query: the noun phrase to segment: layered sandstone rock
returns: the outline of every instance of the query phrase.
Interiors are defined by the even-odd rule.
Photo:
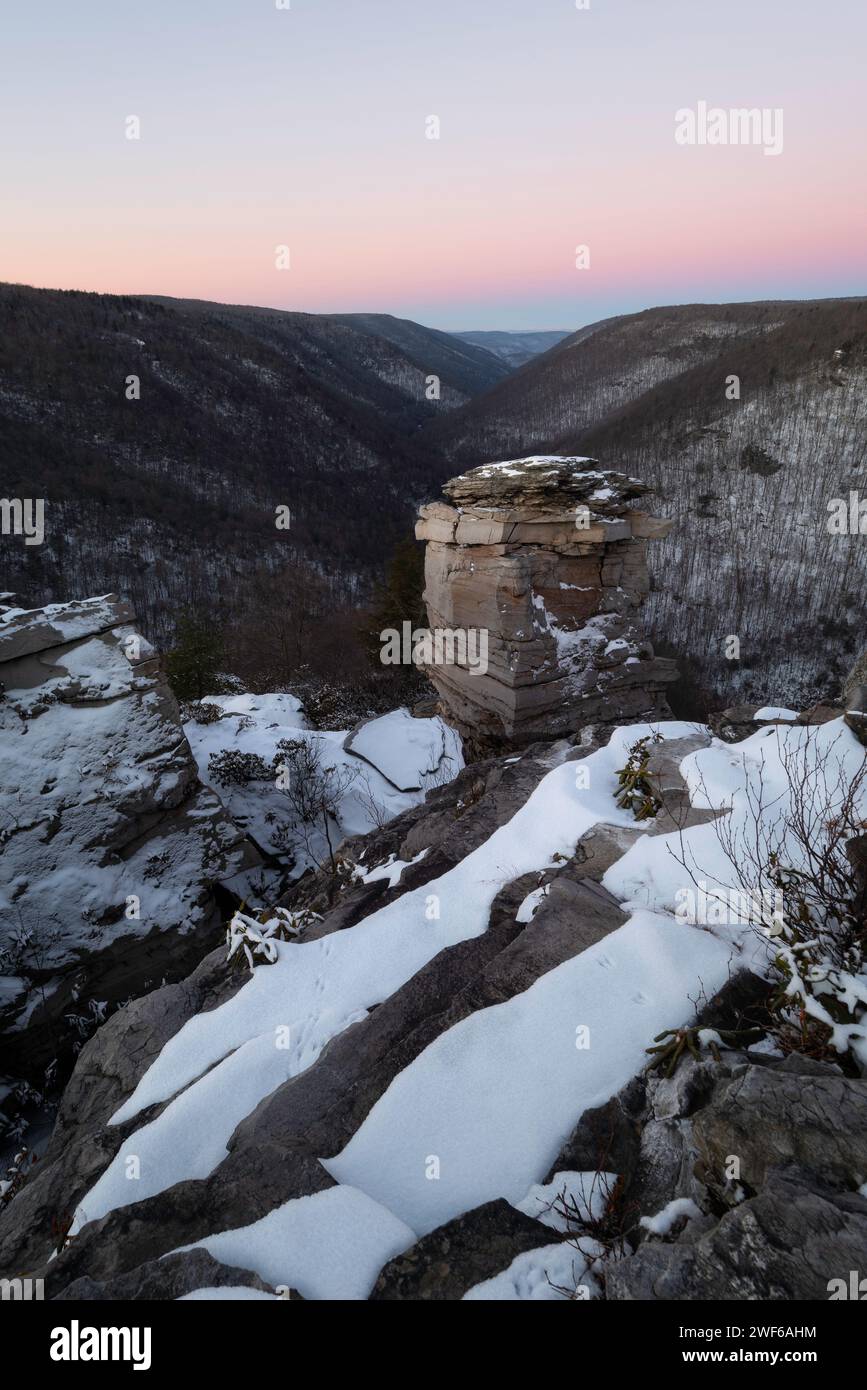
[[[415,535],[426,542],[425,598],[431,631],[481,631],[487,646],[486,662],[454,660],[426,662],[424,669],[439,693],[444,714],[470,741],[518,741],[558,736],[590,725],[666,715],[665,687],[678,676],[673,661],[657,658],[637,625],[637,613],[649,589],[645,541],[665,535],[671,523],[651,517],[639,505],[650,489],[640,482],[580,457],[539,456],[481,466],[444,484],[447,501],[422,506]]]

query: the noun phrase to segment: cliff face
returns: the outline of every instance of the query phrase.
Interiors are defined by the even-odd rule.
[[[666,534],[669,524],[651,517],[637,505],[649,489],[636,480],[579,457],[541,456],[481,466],[444,484],[449,502],[422,506],[415,535],[426,542],[425,598],[431,632],[468,634],[465,653],[458,643],[430,643],[430,658],[421,662],[439,693],[445,715],[467,739],[516,742],[563,735],[591,725],[666,715],[665,686],[677,676],[674,662],[656,657],[636,621],[649,587],[646,540]]]
[[[35,1077],[74,1037],[75,1018],[92,1027],[106,1009],[164,978],[185,974],[199,958],[221,918],[211,885],[241,868],[250,854],[215,794],[201,785],[174,699],[160,673],[154,652],[137,633],[128,607],[112,596],[29,611],[0,606],[0,693],[0,739],[3,745],[3,774],[0,789],[0,1025],[6,1062],[21,1074]]]

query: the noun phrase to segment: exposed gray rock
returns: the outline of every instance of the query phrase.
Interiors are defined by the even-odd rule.
[[[638,1156],[627,1155],[623,1201],[637,1253],[606,1265],[606,1296],[610,1299],[827,1299],[829,1281],[867,1263],[867,1201],[857,1193],[867,1169],[867,1081],[844,1077],[838,1067],[793,1054],[785,1059],[729,1051],[721,1061],[685,1059],[671,1078],[649,1075],[638,1121],[640,1132]],[[649,1235],[637,1218],[656,1214],[675,1198],[691,1198],[705,1214],[672,1238]],[[618,1116],[621,1133],[629,1100],[621,1095],[606,1109]],[[736,988],[742,999],[750,993],[748,978]]]
[[[528,927],[515,922],[517,908],[537,879],[512,884],[493,906],[489,931],[442,953],[400,991],[325,1049],[315,1066],[270,1096],[237,1132],[225,1163],[205,1182],[190,1182],[89,1225],[50,1268],[56,1287],[69,1269],[102,1278],[217,1230],[248,1223],[280,1202],[333,1185],[317,1158],[338,1151],[396,1074],[451,1022],[487,1002],[497,1002],[531,983],[544,969],[582,948],[582,928],[557,910],[557,896],[532,928],[533,950],[526,949],[497,971],[495,958]],[[21,1271],[46,1260],[58,1243],[57,1231],[133,1129],[152,1113],[131,1120],[127,1126],[108,1126],[106,1122],[132,1090],[154,1056],[190,1016],[217,1003],[245,981],[242,972],[227,970],[223,948],[212,953],[186,982],[155,991],[112,1017],[85,1049],[70,1081],[51,1147],[9,1209],[0,1216],[0,1270]],[[537,758],[531,750],[517,762],[491,762],[429,795],[428,802],[368,837],[343,846],[349,859],[363,851],[368,865],[401,853],[402,842],[413,828],[429,853],[390,891],[384,881],[345,888],[329,911],[324,876],[309,876],[289,904],[295,907],[311,902],[324,909],[323,919],[308,936],[346,929],[377,906],[421,879],[429,860],[439,861],[436,875],[471,851],[521,807],[543,774],[570,751],[545,745]],[[591,936],[622,921],[622,913],[608,896],[590,890],[583,895]],[[482,791],[471,791],[478,774]]]
[[[634,827],[598,822],[580,839],[576,848],[576,857],[586,877],[601,880],[605,873],[640,837],[662,835],[709,822],[719,814],[712,810],[697,809],[692,806],[686,782],[680,772],[680,763],[689,753],[710,745],[709,735],[698,733],[649,747],[647,774],[662,805],[655,816],[636,823]]]
[[[846,722],[861,742],[867,746],[867,651],[865,651],[856,662],[845,683],[842,694],[845,713],[844,717]]]
[[[565,505],[571,508],[574,518],[574,505],[583,502],[599,517],[619,518],[632,502],[650,493],[652,489],[639,480],[599,466],[595,460],[586,457],[551,455],[539,455],[498,463],[486,463],[444,483],[443,491],[457,508],[464,509],[480,505],[488,508],[513,507],[535,514],[547,515],[552,509]]]
[[[193,1016],[216,1006],[242,985],[244,976],[226,966],[225,947],[209,955],[185,981],[169,985],[135,1001],[112,1016],[84,1047],[64,1093],[49,1146],[13,1203],[0,1213],[0,1270],[22,1271],[44,1261],[59,1243],[76,1207],[131,1131],[141,1123],[140,1116],[126,1125],[110,1126],[108,1121],[137,1083],[166,1042]]]
[[[693,1242],[646,1242],[635,1255],[609,1265],[606,1274],[606,1297],[613,1300],[828,1300],[830,1281],[867,1268],[867,1200],[854,1194],[823,1193],[802,1182],[797,1174],[772,1173],[762,1193],[727,1212],[716,1226]]]
[[[790,719],[779,718],[757,719],[756,714],[765,706],[750,704],[744,704],[727,708],[720,712],[711,713],[708,722],[715,735],[726,742],[739,742],[749,737],[760,729],[772,724],[794,724],[799,721],[796,713]]]
[[[635,1219],[652,1216],[664,1208],[673,1196],[690,1198],[701,1208],[706,1197],[701,1185],[694,1173],[695,1155],[691,1115],[712,1092],[719,1075],[719,1067],[711,1058],[697,1062],[691,1057],[686,1057],[670,1080],[652,1072],[647,1081],[645,1113],[641,1127],[640,1149],[629,1190],[629,1198]],[[645,1238],[645,1230],[638,1223],[633,1230],[637,1241]]]
[[[441,875],[481,845],[519,810],[543,776],[559,763],[578,754],[565,742],[530,746],[517,759],[489,758],[463,769],[453,781],[428,794],[423,805],[413,807],[378,830],[345,840],[337,853],[345,865],[373,867],[393,857],[408,865],[393,889],[383,879],[370,884],[351,882],[337,892],[333,878],[326,873],[308,875],[275,905],[305,906],[324,915],[322,923],[304,930],[305,941],[351,926],[370,912],[374,901],[380,906]],[[422,850],[425,857],[412,864]]]
[[[819,702],[800,712],[798,716],[797,723],[802,726],[818,726],[832,721],[840,717],[842,710],[840,706],[825,702]]]
[[[201,787],[172,695],[162,677],[153,651],[134,629],[128,608],[113,596],[26,612],[6,608],[0,615],[0,679],[7,693],[0,703],[0,736],[4,744],[3,780],[0,789],[0,945],[5,953],[5,974],[18,982],[0,995],[0,1023],[8,1069],[35,1079],[63,1046],[69,1013],[89,1018],[90,1000],[100,1012],[168,977],[180,978],[190,971],[214,939],[221,918],[212,885],[236,871],[252,857],[213,792]]]
[[[562,1147],[544,1180],[546,1184],[552,1182],[559,1172],[615,1172],[629,1190],[639,1158],[641,1135],[640,1121],[645,1107],[645,1078],[636,1078],[624,1090],[603,1105],[585,1111]]]
[[[600,881],[608,869],[624,855],[631,846],[647,832],[645,824],[638,824],[634,827],[597,823],[582,836],[576,849],[576,855],[586,876]]]
[[[504,1200],[496,1200],[474,1209],[434,1230],[384,1267],[370,1296],[372,1301],[433,1300],[460,1300],[469,1289],[507,1269],[518,1255],[551,1243],[558,1237],[536,1220],[521,1213]]]
[[[529,874],[507,886],[495,899],[487,932],[444,950],[364,1019],[332,1039],[311,1067],[276,1089],[239,1125],[230,1141],[228,1156],[207,1180],[181,1183],[168,1191],[116,1211],[86,1226],[63,1254],[48,1267],[49,1286],[56,1289],[83,1273],[101,1281],[207,1234],[252,1222],[286,1200],[330,1187],[332,1180],[317,1160],[339,1153],[397,1074],[411,1063],[437,1036],[474,1011],[505,1001],[621,924],[625,918],[618,904],[596,882],[568,879],[566,864],[530,924],[516,922],[517,909],[537,878]],[[141,1003],[158,1007],[158,994]]]
[[[815,1172],[826,1186],[855,1189],[867,1180],[867,1080],[855,1080],[813,1061],[794,1057],[773,1068],[749,1066],[740,1074],[718,1084],[709,1103],[693,1118],[694,1141],[706,1173],[722,1185],[727,1156],[736,1155],[740,1161],[740,1181],[754,1191],[762,1187],[771,1169],[796,1164]]]
[[[87,1225],[50,1264],[39,1267],[51,1297],[55,1297],[75,1279],[89,1276],[102,1283],[221,1230],[234,1229],[252,1223],[282,1201],[318,1192],[335,1185],[318,1161],[286,1151],[282,1158],[281,1169],[267,1189],[259,1192],[248,1178],[236,1175],[235,1182],[193,1181],[180,1183],[153,1198],[131,1204]]]
[[[273,1294],[274,1290],[254,1272],[225,1265],[215,1259],[203,1248],[170,1254],[164,1259],[152,1261],[129,1273],[116,1276],[101,1283],[85,1276],[76,1279],[56,1296],[57,1301],[72,1300],[141,1300],[146,1301],[179,1299],[201,1288],[230,1287],[246,1287]]]

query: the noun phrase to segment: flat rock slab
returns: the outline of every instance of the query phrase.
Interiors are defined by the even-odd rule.
[[[34,610],[6,608],[0,611],[0,662],[15,660],[71,642],[77,641],[132,621],[133,615],[130,606],[112,593],[102,597],[67,603],[50,605]]]
[[[394,787],[401,792],[418,791],[435,775],[447,759],[452,759],[452,770],[462,762],[459,743],[454,732],[437,719],[415,719],[408,709],[399,709],[382,716],[364,721],[348,734],[343,743],[344,749],[370,764]]]

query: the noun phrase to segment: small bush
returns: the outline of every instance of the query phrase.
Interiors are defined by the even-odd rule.
[[[788,743],[778,727],[779,770],[771,780],[766,775],[764,757],[744,789],[748,815],[742,824],[729,814],[718,815],[711,824],[729,867],[728,882],[739,890],[746,915],[743,921],[770,943],[775,987],[769,1002],[770,1033],[785,1053],[794,1051],[833,1061],[855,1072],[867,1070],[867,877],[862,859],[867,795],[867,758],[851,775],[840,755],[846,744],[838,739],[823,745],[813,732],[804,748]],[[682,835],[679,853],[671,852],[696,885],[711,877],[689,855]],[[706,788],[702,785],[702,799],[711,802]]]
[[[209,725],[220,721],[223,717],[223,713],[219,706],[211,702],[201,702],[196,701],[183,704],[181,712],[183,722],[194,722],[201,725]]]
[[[236,912],[227,927],[226,940],[228,949],[227,960],[239,966],[245,962],[252,972],[257,964],[274,964],[278,957],[276,942],[295,940],[304,929],[320,919],[313,913],[305,909],[296,913],[279,907],[273,916],[264,921],[258,921],[240,911]]]
[[[662,804],[650,779],[648,770],[651,753],[650,745],[661,742],[661,735],[656,733],[639,739],[630,748],[625,766],[618,771],[619,790],[616,796],[616,804],[622,809],[632,811],[636,820],[644,820],[656,815]]]
[[[273,774],[271,768],[258,754],[245,752],[235,749],[227,749],[213,753],[209,756],[208,769],[210,778],[221,785],[243,785],[256,781],[273,781]]]

